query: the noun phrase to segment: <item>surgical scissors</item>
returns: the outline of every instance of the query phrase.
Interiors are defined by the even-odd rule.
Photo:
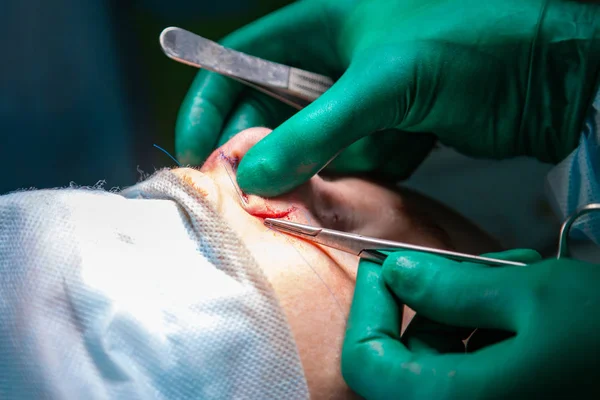
[[[271,96],[299,110],[305,107],[316,99],[333,85],[333,80],[329,77],[281,64],[272,62],[224,47],[212,41],[177,27],[168,27],[161,32],[159,40],[164,53],[169,57],[179,62],[192,66],[212,71],[236,80]]]
[[[472,255],[399,242],[380,239],[345,232],[302,224],[279,219],[266,218],[263,224],[281,232],[286,233],[320,244],[353,254],[363,259],[382,264],[388,255],[383,253],[404,250],[423,252],[445,257],[457,261],[466,261],[494,266],[525,266],[525,263]]]

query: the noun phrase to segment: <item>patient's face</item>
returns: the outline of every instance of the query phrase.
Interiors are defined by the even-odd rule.
[[[344,398],[349,394],[339,371],[340,355],[346,320],[351,302],[358,263],[357,257],[276,232],[264,226],[264,217],[278,218],[388,239],[441,248],[452,248],[451,236],[429,215],[437,216],[436,212],[426,213],[418,204],[414,194],[404,196],[378,185],[356,178],[325,180],[317,176],[291,193],[274,199],[265,199],[255,196],[242,194],[237,186],[235,172],[239,161],[250,147],[271,131],[263,128],[253,128],[240,133],[211,155],[200,171],[193,169],[179,169],[174,171],[207,197],[247,247],[273,287],[287,318],[296,341],[311,393],[313,398]],[[406,313],[405,322],[413,315]]]

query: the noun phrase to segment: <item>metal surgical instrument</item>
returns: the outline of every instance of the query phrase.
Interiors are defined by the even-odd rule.
[[[406,250],[429,253],[458,261],[466,261],[494,266],[526,266],[524,263],[472,255],[398,242],[380,239],[329,229],[291,222],[285,220],[266,218],[264,222],[266,226],[273,228],[281,232],[286,233],[320,244],[353,254],[361,258],[381,264],[388,256],[385,251],[392,252],[402,250]]]
[[[300,110],[316,99],[333,85],[333,80],[329,77],[269,61],[227,48],[207,39],[177,27],[170,27],[163,30],[159,40],[164,53],[169,57],[179,62],[218,73],[243,83]]]
[[[401,250],[407,250],[428,253],[448,258],[457,261],[465,261],[495,266],[525,266],[525,263],[472,255],[461,253],[375,238],[297,223],[279,219],[266,218],[264,222],[266,226],[273,228],[281,232],[286,233],[320,244],[353,254],[361,258],[381,264],[387,256],[384,252],[391,252]],[[569,256],[568,241],[570,231],[574,224],[579,218],[591,213],[600,211],[600,203],[593,203],[582,206],[578,209],[564,221],[560,229],[556,259],[560,259]]]

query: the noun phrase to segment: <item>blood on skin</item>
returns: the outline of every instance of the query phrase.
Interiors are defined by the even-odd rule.
[[[266,210],[247,210],[248,213],[253,216],[264,219],[267,218],[284,218],[288,217],[290,213],[296,210],[296,207],[291,207],[286,210],[282,211],[275,211],[267,204],[266,206],[265,204]],[[240,160],[239,157],[226,155],[221,149],[218,153],[218,158],[225,161],[230,165],[234,172],[236,171]],[[248,204],[248,195],[244,193],[239,189],[242,197],[245,203]],[[215,155],[212,155],[207,162],[214,162]]]
[[[250,215],[260,218],[284,218],[288,217],[290,213],[296,210],[296,207],[291,207],[284,211],[277,211],[273,210],[266,204],[266,210],[248,211]]]

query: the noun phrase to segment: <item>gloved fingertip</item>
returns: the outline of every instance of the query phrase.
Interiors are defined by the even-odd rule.
[[[532,263],[540,261],[543,259],[542,255],[538,252],[534,250],[530,249],[514,249],[514,258],[526,263]]]
[[[390,285],[395,286],[401,281],[402,271],[402,267],[397,265],[397,261],[405,259],[402,257],[397,256],[397,252],[387,257],[382,266],[382,275],[385,281]]]
[[[357,289],[360,286],[381,287],[381,280],[382,270],[381,265],[375,263],[371,261],[365,260],[360,260],[358,269],[357,273],[356,286]]]
[[[390,289],[397,295],[409,295],[417,290],[422,286],[423,276],[422,259],[423,255],[413,252],[408,251],[404,252],[397,252],[390,255],[384,262],[382,269],[382,275],[384,280]]]
[[[197,166],[201,165],[204,161],[204,157],[203,157],[189,149],[185,149],[187,150],[176,152],[176,159],[181,166]]]
[[[176,127],[175,148],[175,156],[178,162],[183,165],[190,165],[197,166],[202,165],[208,155],[201,141],[192,139],[196,136],[191,133],[187,127]]]
[[[250,155],[246,155],[241,160],[237,170],[237,184],[244,193],[266,197],[276,196],[279,192],[279,187],[266,177],[264,170],[268,161],[261,159],[257,160]]]
[[[278,162],[271,149],[265,149],[258,143],[254,148],[250,149],[248,153],[243,157],[238,167],[237,178],[238,185],[243,192],[264,197],[273,197],[287,193],[308,179],[312,176],[305,173],[299,173],[290,169],[283,163]]]

